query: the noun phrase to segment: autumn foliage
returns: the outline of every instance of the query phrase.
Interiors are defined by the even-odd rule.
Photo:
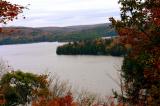
[[[16,16],[24,11],[21,11],[25,8],[24,7],[20,5],[14,4],[11,3],[4,0],[0,0],[0,23],[2,23],[6,24],[6,22],[11,21],[16,18],[18,17]]]
[[[121,75],[124,80],[124,87],[123,91],[126,92],[120,96],[124,97],[123,101],[135,105],[144,106],[148,105],[157,106],[160,104],[160,0],[118,0],[121,5],[121,20],[117,20],[117,22],[114,18],[110,18],[110,20],[120,36],[120,43],[124,45],[129,45],[130,49],[127,56],[125,56],[125,57],[122,68],[122,73]]]
[[[12,20],[17,19],[19,14],[23,12],[23,9],[25,9],[25,7],[17,4],[13,4],[9,2],[8,2],[5,0],[0,0],[0,24],[5,24],[9,21],[14,21]],[[2,32],[2,28],[0,26],[0,32]]]
[[[36,99],[40,96],[38,95],[43,95],[47,96],[49,95],[48,84],[47,75],[38,75],[30,73],[25,73],[21,71],[11,71],[13,72],[8,72],[2,76],[2,78],[0,80],[0,94],[2,98],[0,98],[1,101],[1,99],[6,101],[5,105],[8,106],[14,105],[12,106],[21,105],[26,105],[24,104],[29,103],[34,99]]]
[[[53,98],[49,100],[46,99],[48,98],[43,97],[39,97],[39,99],[35,101],[32,102],[32,106],[77,106],[76,103],[73,102],[73,98],[71,94],[69,94],[63,97]]]
[[[127,54],[124,59],[121,71],[122,82],[121,83],[122,87],[121,88],[121,94],[117,95],[119,102],[119,106],[158,106],[160,103],[160,0],[119,0],[121,12],[121,20],[116,20],[113,18],[109,18],[118,33],[120,37],[118,42],[128,48]],[[79,106],[79,104],[74,102],[73,96],[69,93],[60,97],[54,98],[48,88],[48,81],[46,76],[39,76],[25,73],[21,72],[17,72],[17,74],[13,73],[9,73],[4,76],[1,80],[1,91],[7,98],[7,95],[9,99],[6,98],[8,106],[15,103],[20,104],[24,104],[32,100],[32,106]],[[24,7],[16,4],[13,4],[4,0],[0,0],[0,23],[6,24],[6,22],[16,19],[18,14],[23,12]],[[109,106],[106,104],[96,104],[92,106]],[[115,106],[114,102],[111,102],[111,106]],[[25,94],[24,96],[24,92],[28,92]]]

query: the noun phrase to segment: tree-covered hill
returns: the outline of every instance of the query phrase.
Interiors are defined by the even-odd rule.
[[[37,28],[27,27],[4,27],[2,33],[0,33],[0,45],[9,44],[26,43],[38,42],[53,41],[58,41],[62,42],[71,41],[76,41],[93,39],[102,37],[111,36],[115,36],[117,35],[113,28],[110,27],[110,24],[106,24],[108,23],[104,24],[86,25],[73,26],[63,27],[41,27]]]
[[[56,51],[57,54],[60,55],[103,55],[120,56],[124,56],[127,52],[126,48],[120,44],[116,44],[115,42],[116,38],[114,39],[102,39],[88,40],[72,42],[67,43],[69,44],[65,44],[63,45],[58,47]]]

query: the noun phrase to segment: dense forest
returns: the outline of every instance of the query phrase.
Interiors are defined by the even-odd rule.
[[[81,25],[77,26],[61,27],[42,27],[38,28],[22,27],[9,27],[3,28],[3,32],[1,33],[0,34],[0,45],[9,44],[29,43],[38,42],[51,42],[55,41],[64,42],[72,41],[87,40],[103,37],[110,36],[115,36],[117,35],[114,29],[110,27],[110,24],[98,24],[94,25]]]
[[[58,47],[56,52],[57,52],[58,55],[63,55],[61,54],[66,55],[107,55],[118,56],[122,56],[126,54],[126,50],[125,47],[119,44],[114,44],[114,40],[112,39],[97,39],[95,40],[89,40],[81,41],[71,42]]]

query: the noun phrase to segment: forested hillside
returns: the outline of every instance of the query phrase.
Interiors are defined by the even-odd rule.
[[[59,27],[42,27],[38,28],[24,27],[7,27],[3,28],[3,33],[0,33],[0,45],[9,44],[27,43],[37,42],[52,41],[61,41],[59,42],[73,41],[86,40],[93,39],[101,37],[111,36],[115,36],[117,35],[114,30],[114,29],[110,27],[110,24],[97,24],[95,25],[81,25],[77,26]]]

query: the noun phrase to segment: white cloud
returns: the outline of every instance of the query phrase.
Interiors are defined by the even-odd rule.
[[[113,1],[107,0],[6,0],[8,1],[26,6],[28,4],[30,4],[29,9],[30,10],[25,10],[25,12],[23,13],[26,17],[26,19],[25,20],[21,19],[9,23],[8,25],[21,26],[31,26],[35,27],[44,26],[66,26],[70,25],[87,24],[92,24],[102,22],[107,22],[107,18],[111,16],[113,16],[117,17],[119,14],[119,9],[117,1],[119,0],[111,0]]]

